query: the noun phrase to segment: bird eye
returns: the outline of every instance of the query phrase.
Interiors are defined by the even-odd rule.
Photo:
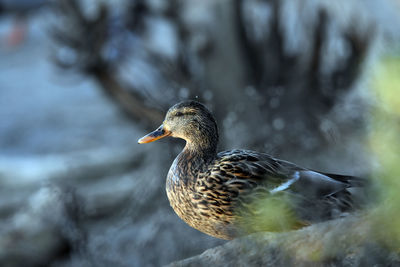
[[[182,112],[178,112],[174,115],[178,117],[180,116],[183,116],[183,113]]]

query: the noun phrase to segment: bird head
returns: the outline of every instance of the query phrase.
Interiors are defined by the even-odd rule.
[[[161,126],[154,131],[137,140],[140,144],[152,142],[167,136],[170,136],[183,139],[190,145],[200,146],[207,145],[218,142],[218,129],[214,118],[209,110],[202,104],[196,101],[185,101],[174,105],[169,109]]]

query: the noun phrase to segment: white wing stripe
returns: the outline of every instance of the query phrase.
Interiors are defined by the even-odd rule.
[[[285,182],[279,186],[271,190],[270,191],[271,194],[273,194],[277,192],[285,190],[294,183],[300,178],[299,172],[297,171],[293,174],[293,178]]]

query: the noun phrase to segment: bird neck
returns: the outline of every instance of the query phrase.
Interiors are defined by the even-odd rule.
[[[206,162],[210,159],[214,159],[217,153],[217,147],[219,139],[218,130],[217,126],[213,118],[210,123],[204,123],[199,126],[198,131],[193,131],[190,135],[186,135],[183,139],[185,139],[186,143],[184,150],[182,152],[192,156],[196,156],[196,158],[202,159]]]
[[[186,158],[190,158],[199,162],[200,163],[206,164],[210,162],[216,157],[218,140],[216,137],[207,139],[203,137],[201,142],[196,140],[197,141],[192,141],[188,140],[187,139],[186,144],[181,154],[185,155]]]
[[[203,149],[193,148],[193,146],[186,144],[185,148],[181,151],[172,164],[170,169],[168,173],[167,182],[167,191],[174,191],[177,186],[182,186],[192,188],[196,183],[199,172],[205,171],[211,162],[215,159],[216,155],[216,149],[212,150],[213,149]]]
[[[190,134],[180,137],[186,141],[185,147],[177,157],[171,167],[169,177],[169,182],[180,184],[182,183],[187,186],[193,185],[196,181],[199,173],[205,171],[212,162],[213,162],[217,155],[218,135],[218,130],[214,119],[211,117],[211,123],[206,124],[204,123],[200,125],[197,131],[192,131]]]
[[[168,176],[168,184],[178,184],[188,186],[194,185],[197,179],[199,172],[205,171],[209,165],[216,157],[216,145],[211,146],[207,147],[203,147],[195,146],[189,142],[187,142],[185,147],[177,157],[171,167],[170,172]]]

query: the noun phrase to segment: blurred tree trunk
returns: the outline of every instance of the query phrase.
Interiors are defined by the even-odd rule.
[[[321,1],[265,0],[233,1],[171,1],[163,4],[143,1],[133,1],[128,8],[129,12],[119,14],[118,23],[109,15],[113,6],[100,6],[96,16],[90,18],[84,15],[76,0],[62,0],[64,7],[61,12],[77,28],[58,28],[55,35],[60,44],[68,47],[76,53],[78,60],[66,66],[91,74],[99,83],[103,91],[133,120],[149,129],[160,123],[167,107],[181,100],[195,98],[211,107],[216,115],[222,134],[221,148],[243,147],[272,152],[307,165],[304,154],[313,162],[319,161],[321,155],[331,155],[315,164],[329,167],[337,163],[344,164],[344,169],[352,169],[354,150],[359,150],[362,145],[352,145],[356,139],[361,140],[363,135],[365,105],[361,97],[357,95],[357,82],[361,76],[364,63],[374,39],[376,28],[373,18],[362,22],[357,13],[353,11],[354,7],[362,8],[362,4],[350,4],[343,0],[329,6]],[[111,44],[119,56],[113,57],[107,54]],[[122,75],[136,64],[147,68],[137,68],[128,75]],[[344,14],[336,6],[351,11]],[[151,84],[144,89],[143,83]]]

